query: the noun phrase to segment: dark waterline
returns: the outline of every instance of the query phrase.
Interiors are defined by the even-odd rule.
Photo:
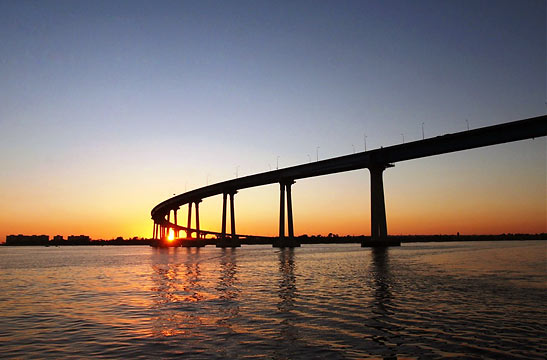
[[[544,358],[547,321],[545,298],[547,243],[540,241],[486,242],[411,244],[386,250],[363,249],[356,245],[308,245],[292,250],[273,249],[268,246],[246,246],[236,249],[156,249],[148,247],[50,247],[0,248],[0,306],[2,317],[0,328],[0,358],[181,358],[333,358],[513,358],[517,359]]]

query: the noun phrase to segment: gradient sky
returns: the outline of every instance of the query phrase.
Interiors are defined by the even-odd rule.
[[[368,150],[402,142],[420,139],[422,121],[426,137],[466,130],[467,123],[474,128],[546,114],[546,2],[542,0],[438,1],[0,1],[0,242],[9,234],[87,234],[94,238],[152,236],[151,208],[176,193],[239,176],[305,163],[319,155],[321,159],[363,150],[365,132]],[[546,139],[541,138],[400,163],[384,173],[388,227],[390,234],[546,232]],[[370,234],[369,171],[363,170],[298,181],[293,187],[296,234]],[[271,235],[277,234],[278,185],[240,191],[236,198],[237,232]],[[221,198],[215,197],[202,202],[202,227],[219,230]]]

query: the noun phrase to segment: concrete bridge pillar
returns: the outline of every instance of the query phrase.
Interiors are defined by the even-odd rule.
[[[279,238],[280,240],[285,238],[285,185],[284,183],[280,183],[280,206],[279,227]]]
[[[387,237],[387,225],[385,209],[385,202],[383,184],[383,172],[385,169],[384,165],[372,168],[369,168],[371,176],[371,237],[375,240],[380,240]]]
[[[397,241],[393,242],[388,240],[387,223],[386,218],[385,201],[383,183],[383,171],[387,168],[394,166],[390,164],[380,164],[369,167],[371,179],[371,239],[362,243],[361,246],[365,247],[372,246],[397,246],[401,243]]]
[[[173,208],[174,216],[174,224],[177,225],[178,225],[177,214],[179,208],[175,208],[174,210]],[[179,230],[175,228],[174,233],[175,238],[178,238],[179,236]]]
[[[285,186],[287,195],[287,209],[288,231],[289,239],[294,239],[293,219],[292,204],[291,187],[293,183],[294,185],[294,181],[292,181],[284,185]]]
[[[222,217],[221,236],[222,239],[224,240],[226,236],[226,217],[227,197],[227,193],[223,193],[223,200]]]
[[[292,201],[291,186],[295,183],[292,179],[288,181],[280,182],[280,206],[279,229],[279,238],[275,240],[273,246],[276,247],[298,247],[301,245],[295,240],[294,235],[293,220]],[[288,233],[288,239],[285,235],[285,193],[287,197],[287,211]]]
[[[199,239],[201,234],[200,235],[200,231],[199,212],[199,203],[202,201],[200,200],[194,202],[196,213],[196,220],[195,218],[196,226],[196,238]]]
[[[169,225],[165,227],[165,233],[164,237],[167,238],[170,234],[171,227]],[[167,222],[170,223],[171,219],[171,210],[168,211],[166,218]]]
[[[192,202],[189,202],[188,205],[188,212],[187,225],[186,236],[187,238],[191,238],[192,236],[191,228],[192,210]]]
[[[220,240],[216,246],[224,248],[227,247],[240,247],[241,243],[238,241],[236,233],[235,216],[235,208],[234,197],[237,191],[223,193],[222,223],[221,236]],[[226,239],[227,203],[228,198],[229,196],[230,208],[230,218],[231,234],[230,239]]]
[[[235,211],[234,198],[235,193],[237,193],[238,192],[233,192],[229,194],[230,200],[230,206],[231,226],[231,231],[232,239],[235,239],[236,237],[235,215]]]

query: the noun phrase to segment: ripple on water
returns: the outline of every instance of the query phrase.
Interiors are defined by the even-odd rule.
[[[386,251],[373,251],[353,245],[322,245],[283,250],[266,247],[246,247],[239,249],[154,249],[146,247],[58,248],[0,248],[0,265],[3,275],[0,290],[1,323],[0,330],[0,357],[5,358],[207,358],[269,358],[278,359],[311,358],[343,359],[352,358],[488,358],[541,359],[547,351],[545,343],[547,321],[545,307],[545,246],[543,242],[432,244],[407,245]]]

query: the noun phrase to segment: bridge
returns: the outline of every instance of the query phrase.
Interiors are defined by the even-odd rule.
[[[182,240],[186,246],[202,246],[207,235],[214,236],[216,245],[220,247],[239,247],[242,239],[264,238],[259,236],[236,234],[234,198],[238,191],[243,189],[276,183],[280,184],[279,236],[271,239],[274,246],[283,247],[292,247],[300,245],[294,235],[291,186],[299,179],[350,171],[367,168],[370,172],[371,196],[371,239],[362,242],[361,246],[378,246],[401,245],[388,239],[383,182],[383,171],[398,162],[510,142],[547,136],[547,115],[546,115],[420,140],[387,147],[256,174],[230,180],[202,187],[173,197],[162,202],[153,208],[151,213],[154,223],[153,238],[160,242],[165,242],[171,229],[177,239]],[[223,194],[222,225],[220,232],[200,229],[199,216],[199,204],[204,198]],[[178,223],[177,212],[183,204],[188,206],[187,226],[183,226]],[[230,209],[230,233],[227,233],[227,205],[228,201]],[[195,208],[195,227],[191,228],[192,212]],[[185,231],[186,238],[179,238],[180,231]]]

